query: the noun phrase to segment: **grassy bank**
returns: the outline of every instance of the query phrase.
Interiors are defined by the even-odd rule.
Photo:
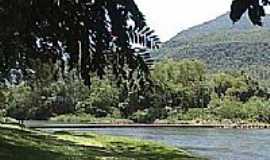
[[[54,122],[71,123],[85,123],[102,124],[130,124],[135,123],[132,120],[116,118],[109,117],[97,118],[92,115],[88,114],[68,114],[66,115],[62,115],[55,117],[50,118],[50,121]]]
[[[35,131],[28,130],[24,130],[14,127],[0,126],[0,159],[7,160],[48,160],[96,160],[100,159],[129,160],[135,159],[142,160],[187,160],[196,160],[201,159],[194,157],[187,153],[179,149],[168,147],[158,144],[152,142],[133,140],[126,138],[103,136],[92,134],[65,133],[47,134]]]

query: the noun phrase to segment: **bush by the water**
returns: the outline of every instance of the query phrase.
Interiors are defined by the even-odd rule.
[[[72,114],[62,115],[55,117],[53,117],[49,120],[52,121],[56,122],[73,123],[84,123],[101,124],[130,124],[135,123],[132,120],[124,119],[109,117],[96,118],[95,116],[89,114],[83,113],[79,114]]]
[[[243,120],[247,122],[256,122],[270,123],[270,101],[263,99],[255,97],[251,98],[248,102],[244,103],[239,101],[232,100],[232,99],[227,97],[226,99],[222,100],[218,99],[219,103],[211,103],[211,107],[203,109],[192,109],[187,112],[177,113],[176,116],[171,115],[168,119],[172,121],[176,119],[182,121],[190,121],[195,120],[207,122],[223,122],[223,120],[231,120],[231,122],[239,122]]]
[[[262,99],[254,97],[249,100],[249,101],[245,103],[233,100],[229,98],[227,98],[219,103],[217,107],[213,109],[213,114],[221,119],[231,119],[256,120],[264,122],[270,122],[270,102],[267,100]],[[261,119],[260,118],[260,117],[265,117]]]
[[[166,119],[172,122],[183,121],[200,120],[213,121],[225,119],[237,120],[239,119],[264,122],[270,122],[269,99],[270,98],[269,89],[261,87],[259,82],[243,72],[239,72],[217,73],[213,74],[207,73],[206,67],[202,62],[195,60],[186,60],[180,61],[167,60],[157,63],[151,73],[151,83],[146,83],[142,89],[129,84],[132,82],[117,82],[110,76],[100,79],[96,77],[92,79],[92,84],[90,88],[86,87],[82,81],[70,77],[56,81],[51,80],[41,81],[37,79],[31,83],[26,82],[22,82],[18,85],[1,86],[0,91],[0,117],[6,116],[18,119],[26,119],[45,120],[50,119],[67,122],[89,122],[87,123],[110,122],[115,123],[114,119],[121,121],[128,119],[137,123],[151,123]]]
[[[48,85],[32,87],[24,83],[19,85],[8,88],[5,92],[5,99],[6,103],[1,104],[6,111],[8,116],[18,119],[36,119],[45,120],[51,117],[66,114],[74,113],[79,112],[88,113],[94,115],[98,117],[104,117],[112,113],[112,108],[117,106],[117,101],[118,93],[117,88],[113,88],[108,81],[102,80],[96,80],[92,87],[90,90],[79,81],[71,82],[55,82]]]

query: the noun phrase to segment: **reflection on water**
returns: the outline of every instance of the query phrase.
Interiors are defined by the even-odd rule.
[[[155,128],[151,129],[147,128],[125,128],[119,129],[115,128],[113,129],[89,129],[75,130],[81,132],[90,132],[88,131],[99,133],[120,136],[126,136],[140,138],[150,140],[158,141],[167,144],[186,149],[196,154],[216,160],[270,160],[270,130],[248,130],[226,129],[191,129],[169,128],[168,129],[162,128]]]

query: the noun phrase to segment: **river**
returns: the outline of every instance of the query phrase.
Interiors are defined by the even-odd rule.
[[[93,132],[101,134],[111,135],[118,136],[124,136],[143,139],[150,140],[185,149],[197,155],[202,155],[200,156],[206,157],[212,160],[270,160],[270,130],[264,129],[241,130],[239,129],[206,129],[194,128],[190,129],[172,128],[108,128],[104,129],[77,129],[72,131],[87,132]]]

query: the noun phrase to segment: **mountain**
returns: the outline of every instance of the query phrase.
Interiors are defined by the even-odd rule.
[[[270,79],[270,14],[264,20],[264,27],[253,26],[246,16],[241,19],[238,23],[232,25],[232,21],[229,18],[229,13],[224,14],[213,20],[191,28],[181,32],[171,39],[163,44],[162,48],[154,54],[159,58],[188,59],[199,59],[203,61],[208,65],[208,69],[212,71],[238,70],[242,70],[246,71],[259,79]]]

